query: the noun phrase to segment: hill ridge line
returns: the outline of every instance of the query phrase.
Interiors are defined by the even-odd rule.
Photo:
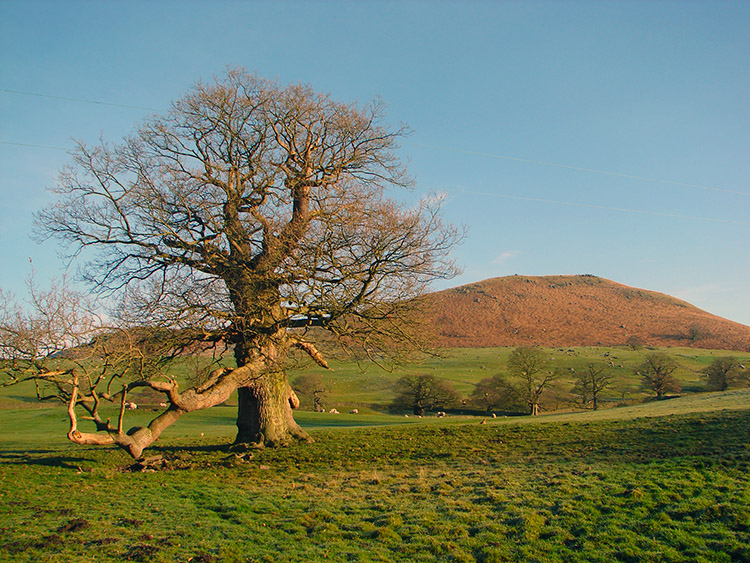
[[[604,346],[634,344],[650,346],[685,346],[743,351],[750,351],[750,327],[712,314],[687,302],[664,293],[634,287],[590,274],[581,275],[511,276],[491,278],[428,294],[426,299],[432,310],[430,318],[435,325],[438,345],[446,347],[481,347],[531,345],[552,346]]]

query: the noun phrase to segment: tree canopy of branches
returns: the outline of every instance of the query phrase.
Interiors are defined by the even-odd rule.
[[[522,382],[517,387],[519,395],[527,406],[531,415],[538,415],[540,408],[540,403],[542,395],[552,382],[558,378],[558,374],[546,370],[549,362],[543,351],[534,347],[518,347],[512,351],[508,361],[509,373],[517,378]]]
[[[397,380],[394,387],[397,395],[392,404],[394,409],[410,409],[415,415],[423,416],[426,411],[450,408],[456,406],[462,399],[451,383],[428,374],[419,374],[403,376]]]
[[[742,367],[738,360],[734,357],[722,357],[716,359],[708,366],[701,371],[703,377],[707,380],[707,384],[710,389],[716,391],[722,391],[726,390],[731,386],[741,381],[743,377]]]
[[[585,368],[578,375],[575,387],[573,389],[573,393],[579,398],[578,405],[583,408],[591,408],[594,410],[598,410],[601,392],[608,388],[612,383],[612,376],[605,364],[600,362],[588,362]]]
[[[121,323],[174,330],[184,341],[223,342],[233,350],[234,364],[223,367],[198,385],[181,391],[175,381],[141,374],[130,381],[163,393],[173,420],[183,413],[214,406],[238,390],[237,442],[272,445],[310,439],[291,416],[297,400],[286,378],[285,361],[292,349],[300,349],[324,367],[327,361],[304,330],[305,325],[322,327],[343,344],[375,360],[392,351],[422,346],[417,328],[422,317],[414,305],[434,280],[453,276],[457,271],[447,255],[462,234],[441,221],[439,197],[407,207],[389,198],[386,190],[409,185],[408,173],[394,151],[407,129],[386,124],[381,102],[364,105],[340,103],[303,85],[282,86],[233,68],[210,83],[198,83],[163,115],[152,116],[119,144],[77,145],[72,163],[61,172],[55,202],[36,216],[40,236],[58,238],[75,255],[87,259],[83,273],[96,289],[108,295],[122,294]],[[122,446],[126,441],[120,428],[105,427],[106,439]],[[80,386],[72,407],[101,396]],[[135,457],[152,442],[147,439],[124,447]]]
[[[677,362],[669,356],[661,352],[657,352],[646,355],[644,360],[636,370],[636,374],[641,377],[643,385],[656,393],[657,399],[662,400],[669,392],[678,392],[682,389],[679,383],[672,374],[677,370],[678,366]]]

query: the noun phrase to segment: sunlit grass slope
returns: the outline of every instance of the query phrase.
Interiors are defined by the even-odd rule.
[[[0,410],[0,561],[381,561],[479,561],[626,561],[725,562],[750,560],[750,389],[698,395],[593,413],[490,419],[459,417],[419,419],[376,415],[299,415],[317,442],[278,450],[263,450],[233,454],[219,447],[233,438],[233,409],[224,407],[193,414],[168,432],[151,454],[164,457],[159,470],[148,474],[123,471],[131,462],[117,450],[70,446],[64,441],[65,419],[58,409]]]

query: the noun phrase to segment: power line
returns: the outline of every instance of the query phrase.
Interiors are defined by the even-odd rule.
[[[157,109],[148,107],[123,104],[79,98],[60,96],[15,90],[0,88],[0,92],[10,93],[14,94],[54,99],[101,105],[131,109],[145,110],[150,111],[158,111]]]
[[[67,151],[71,149],[61,147],[45,145],[34,144],[3,141],[0,141],[0,144],[7,145],[25,147],[37,148],[53,150]]]
[[[731,190],[725,188],[660,179],[604,170],[548,162],[506,155],[502,155],[462,149],[450,148],[418,143],[411,143],[415,146],[436,150],[460,153],[496,159],[513,161],[540,166],[552,167],[596,174],[605,175],[650,182],[705,190],[744,196],[750,196],[750,192]]]
[[[648,215],[682,219],[706,222],[735,224],[740,225],[750,225],[750,222],[727,219],[712,218],[693,216],[664,212],[639,209],[624,208],[559,200],[553,200],[549,199],[478,191],[459,188],[458,191],[464,193],[482,196],[549,204],[620,212],[624,213]]]
[[[496,159],[519,162],[533,165],[550,167],[624,178],[663,184],[686,187],[735,195],[750,196],[750,192],[746,192],[711,186],[648,177],[631,174],[543,161],[513,156],[437,146],[420,143],[411,143],[415,146],[436,150],[460,153]],[[109,106],[152,111],[159,111],[154,108],[114,103],[97,100],[52,95],[1,88],[1,92],[78,102]],[[0,144],[59,150],[69,150],[59,147],[1,141]]]

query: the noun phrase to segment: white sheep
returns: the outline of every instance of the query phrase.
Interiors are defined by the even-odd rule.
[[[329,410],[330,415],[331,414],[340,414],[338,410],[334,408],[333,408]]]
[[[130,410],[134,410],[137,409],[137,404],[133,402],[126,402],[125,404],[125,408]]]

